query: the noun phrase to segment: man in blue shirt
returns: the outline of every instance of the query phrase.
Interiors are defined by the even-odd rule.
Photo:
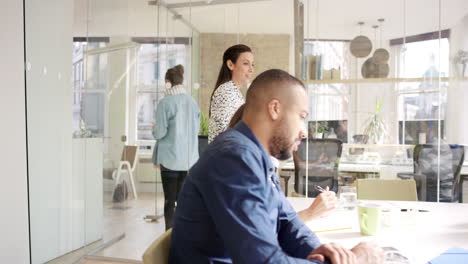
[[[191,169],[178,199],[178,205],[175,216],[169,260],[171,264],[240,263],[305,263],[329,261],[333,263],[381,263],[382,250],[374,245],[362,243],[350,250],[341,247],[333,243],[322,245],[317,237],[299,218],[283,194],[269,157],[270,155],[282,160],[289,158],[300,142],[300,138],[305,137],[305,123],[308,112],[308,97],[302,82],[282,70],[269,70],[259,75],[252,83],[247,93],[245,109],[242,119],[237,125],[218,136],[205,150],[198,161]]]

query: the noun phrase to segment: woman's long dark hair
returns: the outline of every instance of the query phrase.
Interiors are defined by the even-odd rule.
[[[223,62],[220,70],[218,76],[215,86],[210,98],[209,116],[211,116],[211,104],[213,96],[216,91],[220,85],[231,80],[232,78],[232,71],[228,68],[227,63],[228,60],[235,64],[241,53],[248,52],[252,52],[250,47],[246,45],[242,44],[238,44],[228,48],[224,53],[223,56]]]

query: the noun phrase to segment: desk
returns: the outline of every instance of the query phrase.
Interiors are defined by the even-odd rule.
[[[450,203],[414,202],[372,201],[379,204],[395,206],[402,208],[414,208],[427,210],[430,212],[418,212],[414,222],[408,221],[408,213],[401,212],[401,223],[399,227],[383,227],[377,236],[364,236],[360,234],[357,214],[356,210],[352,211],[335,210],[325,217],[312,221],[306,224],[312,229],[325,221],[345,221],[347,226],[351,227],[351,229],[318,233],[317,234],[323,243],[336,242],[348,248],[352,247],[361,241],[375,241],[381,246],[391,246],[396,248],[409,257],[412,262],[418,264],[426,263],[443,252],[452,247],[460,247],[468,250],[468,204]],[[303,198],[289,197],[288,199],[296,211],[306,209],[312,202],[313,198]]]
[[[414,169],[413,168],[413,164],[381,164],[375,163],[353,162],[341,162],[339,165],[339,172],[351,172],[374,173],[379,173],[386,172],[384,177],[381,178],[388,179],[396,179],[396,173],[412,173]],[[294,172],[294,164],[291,160],[287,162],[280,162],[280,170],[288,172]],[[461,174],[463,175],[468,175],[468,163],[466,162],[462,165]]]

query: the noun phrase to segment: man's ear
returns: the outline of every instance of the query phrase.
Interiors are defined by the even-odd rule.
[[[226,60],[228,61],[226,63],[228,68],[232,71],[234,67],[234,63],[230,60]]]
[[[281,105],[278,99],[272,99],[268,104],[268,113],[271,119],[274,121],[278,120],[280,116],[282,110]]]

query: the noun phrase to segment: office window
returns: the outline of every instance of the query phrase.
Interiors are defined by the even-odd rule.
[[[344,142],[348,142],[348,137],[347,133],[348,127],[349,86],[342,84],[319,84],[313,83],[313,79],[345,79],[349,78],[350,67],[349,44],[347,41],[340,41],[306,40],[304,43],[304,55],[307,59],[306,62],[307,66],[303,69],[308,74],[303,74],[304,79],[312,81],[308,84],[309,104],[309,119],[308,126],[309,136],[314,136],[315,133],[325,129],[322,137],[336,137]],[[311,61],[315,59],[315,64]]]
[[[439,97],[438,91],[427,93],[420,93],[420,92],[404,94],[399,94],[399,142],[403,144],[436,143],[436,141],[439,137],[439,113],[440,115],[440,131],[442,138],[444,138],[444,134],[446,99],[446,93],[442,92]]]
[[[72,98],[73,117],[72,125],[74,133],[78,135],[82,125],[95,136],[104,136],[105,120],[106,96],[107,86],[107,54],[85,56],[87,50],[106,47],[107,42],[97,42],[73,41],[73,51]]]
[[[305,64],[303,70],[303,79],[306,80],[340,79],[346,79],[350,78],[350,59],[351,57],[349,49],[349,41],[331,40],[332,41],[324,40],[304,40],[304,52]],[[312,63],[311,59],[316,59],[315,64]],[[313,73],[315,67],[316,74]]]
[[[154,120],[154,111],[159,101],[164,97],[165,83],[165,74],[168,69],[182,63],[185,69],[185,78],[184,83],[188,83],[189,73],[187,66],[189,64],[188,59],[190,52],[189,46],[185,44],[141,44],[138,51],[136,73],[137,77],[136,86],[136,112],[137,134],[137,140],[154,140],[152,133],[152,128]]]
[[[447,77],[449,70],[449,42],[447,38],[419,41],[397,46],[397,71],[400,77],[409,78],[422,78],[422,82],[407,82],[398,84],[398,97],[399,143],[404,144],[433,143],[440,137],[444,139],[445,120],[446,116],[447,88],[447,82],[437,82],[437,77]]]
[[[308,85],[309,105],[309,121],[308,126],[309,136],[312,136],[321,127],[325,129],[323,136],[324,138],[337,136],[336,137],[344,142],[348,142],[348,121],[349,97],[349,87],[344,84],[323,84],[319,85],[315,84]]]

